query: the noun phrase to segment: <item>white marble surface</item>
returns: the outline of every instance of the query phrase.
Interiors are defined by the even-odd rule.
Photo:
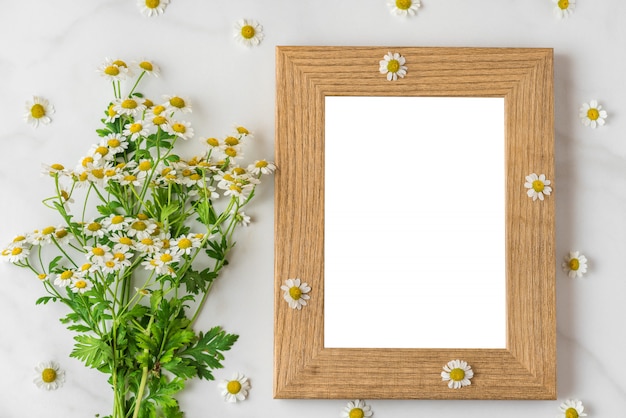
[[[622,116],[626,107],[626,57],[626,2],[579,0],[573,16],[561,22],[553,18],[551,0],[424,0],[418,16],[408,19],[391,16],[384,1],[326,0],[297,2],[290,0],[173,1],[162,16],[148,19],[140,14],[134,0],[24,0],[0,2],[0,139],[3,151],[0,155],[0,241],[8,241],[16,233],[55,221],[54,214],[40,204],[51,184],[39,174],[41,162],[64,162],[71,167],[96,139],[94,132],[111,89],[94,71],[106,57],[130,60],[144,56],[160,64],[163,77],[144,84],[146,93],[174,93],[191,97],[195,109],[190,119],[198,133],[223,136],[234,123],[244,124],[256,133],[255,145],[247,151],[253,159],[273,155],[275,45],[364,45],[553,47],[555,52],[556,129],[557,175],[555,181],[558,212],[557,233],[559,259],[572,249],[584,252],[591,261],[587,278],[573,280],[558,271],[558,401],[369,401],[377,417],[554,417],[561,401],[572,396],[583,400],[591,417],[620,417],[626,409],[626,367],[620,362],[626,341],[621,320],[626,314],[624,273],[626,181],[626,121]],[[255,222],[239,236],[238,246],[198,325],[205,328],[217,323],[242,336],[215,377],[219,380],[239,371],[251,376],[252,388],[248,401],[235,405],[222,402],[215,382],[193,381],[180,399],[188,417],[337,417],[345,404],[344,400],[312,401],[272,399],[273,253],[273,189],[267,183],[249,211]],[[71,334],[56,320],[65,310],[60,306],[33,306],[41,291],[39,282],[28,272],[6,264],[0,266],[0,371],[0,418],[85,417],[109,413],[110,392],[103,376],[68,357],[72,345]],[[32,385],[33,370],[38,361],[57,360],[66,371],[66,383],[59,391],[45,392]],[[51,124],[34,130],[22,120],[23,106],[35,94],[49,99],[57,109]],[[266,37],[259,47],[247,50],[232,39],[233,22],[244,17],[257,19],[264,25]],[[583,127],[578,118],[580,103],[597,98],[609,112],[608,125],[596,130]]]

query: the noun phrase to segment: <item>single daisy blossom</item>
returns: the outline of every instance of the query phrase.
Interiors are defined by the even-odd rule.
[[[576,0],[552,0],[555,5],[553,12],[555,16],[559,19],[567,18],[567,17],[574,12]]]
[[[169,3],[170,0],[138,0],[137,4],[142,14],[148,17],[157,16],[163,14],[165,9]]]
[[[153,62],[149,60],[144,59],[140,59],[140,60],[132,64],[139,69],[147,74],[158,78],[160,75],[160,67]]]
[[[538,199],[544,201],[544,196],[550,195],[553,189],[549,186],[551,183],[544,174],[538,175],[533,173],[525,177],[527,182],[523,185],[528,189],[527,194],[530,198],[531,196],[534,201]]]
[[[231,403],[245,400],[251,387],[249,380],[244,374],[239,373],[235,373],[230,380],[223,380],[219,383],[218,387],[225,401]]]
[[[178,111],[185,113],[192,113],[192,106],[191,102],[189,98],[173,95],[164,95],[163,98],[167,101],[160,106],[163,107],[163,110]],[[152,111],[158,111],[161,109],[156,107]],[[163,111],[161,110],[158,114],[159,114]]]
[[[41,124],[48,125],[51,121],[50,115],[56,112],[54,108],[47,99],[34,95],[32,101],[27,101],[25,107],[24,120],[35,128],[36,128]]]
[[[247,169],[250,173],[254,175],[265,174],[265,175],[272,174],[276,169],[275,164],[266,160],[257,160],[254,164],[250,164]]]
[[[127,137],[131,140],[136,140],[139,136],[147,137],[149,134],[149,128],[150,124],[148,122],[141,120],[136,120],[135,122],[129,123],[125,125],[122,134]]]
[[[581,277],[587,272],[587,258],[578,251],[569,252],[568,256],[564,257],[564,261],[562,264],[563,271],[567,273],[570,278]]]
[[[128,68],[125,64],[123,65],[117,65],[124,62],[118,60],[116,61],[107,58],[103,64],[98,67],[97,72],[102,76],[111,81],[117,81],[125,79],[130,73]],[[109,108],[109,116],[111,116],[111,108]]]
[[[581,401],[577,399],[568,399],[562,403],[559,408],[561,412],[558,416],[560,418],[577,418],[587,416],[584,412],[584,407]]]
[[[284,285],[281,286],[281,288],[284,292],[283,297],[289,304],[292,309],[296,309],[300,310],[303,306],[307,305],[307,301],[311,297],[306,293],[310,292],[311,288],[308,284],[303,282],[298,278],[294,279],[290,279],[286,280]]]
[[[184,121],[171,121],[169,124],[165,125],[163,129],[170,134],[177,136],[185,140],[192,138],[194,135],[194,131],[191,126],[190,122]]]
[[[244,45],[250,47],[254,46],[258,46],[264,37],[263,28],[257,21],[250,19],[242,19],[236,22],[235,29],[234,37],[240,42]]]
[[[373,411],[371,411],[371,407],[365,403],[365,401],[356,399],[358,400],[348,402],[346,406],[343,409],[340,416],[343,418],[361,418],[370,417],[373,415]]]
[[[53,361],[40,363],[35,369],[36,373],[35,377],[33,381],[38,387],[48,390],[55,390],[61,387],[65,380],[65,372],[61,369],[59,364]]]
[[[606,122],[605,120],[608,115],[606,111],[598,104],[597,100],[592,100],[588,103],[583,103],[580,109],[579,117],[581,118],[581,122],[585,125],[595,129],[595,128],[599,126],[603,126]]]
[[[462,387],[472,385],[470,380],[473,376],[473,371],[466,361],[456,359],[449,362],[443,367],[443,371],[441,373],[442,381],[448,381],[448,387],[451,388],[458,389]]]
[[[89,281],[84,278],[80,277],[73,279],[70,284],[70,288],[72,292],[77,293],[84,293],[89,290],[93,287],[93,284]]]
[[[388,5],[392,14],[400,16],[412,16],[416,15],[418,10],[421,5],[419,0],[388,0]]]
[[[398,53],[394,53],[388,52],[388,54],[384,55],[384,59],[379,62],[379,70],[381,74],[386,74],[387,81],[395,81],[399,78],[404,78],[407,72],[407,67],[404,65],[406,61],[405,58]]]

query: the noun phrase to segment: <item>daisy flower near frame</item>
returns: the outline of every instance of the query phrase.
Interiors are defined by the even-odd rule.
[[[558,416],[560,418],[575,418],[584,417],[588,415],[584,412],[584,405],[580,400],[576,399],[568,399],[562,403],[559,408],[561,412]]]
[[[137,4],[142,14],[148,17],[158,16],[163,14],[166,8],[170,1],[171,0],[138,0]]]
[[[307,301],[311,298],[308,294],[312,288],[308,284],[303,282],[298,278],[294,279],[290,279],[286,280],[284,285],[280,287],[284,291],[283,295],[284,299],[288,302],[289,306],[293,309],[301,310],[303,306],[307,306]]]
[[[413,16],[417,14],[418,10],[421,6],[420,0],[388,0],[387,3],[391,13],[398,16]]]
[[[234,35],[235,39],[244,45],[248,47],[258,46],[264,38],[263,28],[261,24],[255,20],[251,19],[241,19],[236,22]]]
[[[47,99],[34,95],[32,101],[27,101],[25,107],[24,120],[36,129],[40,124],[45,125],[49,124],[52,120],[49,116],[55,112],[54,108]]]
[[[219,383],[218,387],[222,396],[226,402],[233,403],[239,402],[245,400],[251,387],[249,380],[244,374],[239,373],[235,373],[230,380],[223,380]]]
[[[386,75],[387,81],[395,81],[399,78],[405,78],[407,71],[407,66],[403,65],[406,63],[406,59],[398,53],[388,52],[384,57],[379,63],[379,69],[380,73]]]
[[[443,367],[443,371],[441,373],[442,381],[448,381],[448,387],[452,389],[457,389],[471,385],[471,378],[473,378],[473,370],[466,361],[456,359],[449,362]]]
[[[370,406],[366,404],[366,402],[362,400],[358,400],[348,402],[346,406],[344,407],[340,416],[343,418],[363,418],[370,417],[374,414]]]
[[[550,195],[552,191],[551,184],[550,180],[547,180],[544,174],[539,175],[533,173],[525,177],[526,181],[524,185],[527,189],[527,195],[533,199],[533,201],[538,199],[542,201],[544,200],[544,196]]]
[[[597,127],[605,125],[608,114],[598,102],[595,98],[588,103],[583,103],[579,111],[579,116],[583,125],[590,127],[594,129]]]
[[[566,18],[574,12],[576,0],[552,0],[555,6],[554,7],[553,12],[556,18],[561,19]]]
[[[587,267],[588,259],[578,251],[570,251],[568,256],[564,257],[564,261],[562,264],[563,271],[567,273],[570,278],[582,277],[587,271],[588,265]]]

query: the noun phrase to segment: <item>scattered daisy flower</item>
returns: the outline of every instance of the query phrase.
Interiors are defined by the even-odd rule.
[[[388,5],[392,14],[400,16],[412,16],[416,15],[419,8],[421,4],[419,0],[388,0]]]
[[[42,164],[42,169],[41,174],[43,175],[47,175],[53,177],[60,175],[63,175],[67,174],[67,170],[65,168],[62,164],[55,163],[50,165],[46,164]]]
[[[249,216],[244,213],[246,212],[240,211],[235,214],[235,219],[239,222],[244,226],[248,226],[250,224],[251,220],[250,216]]]
[[[567,18],[571,14],[573,13],[575,6],[576,0],[552,0],[555,5],[553,12],[555,16],[559,19]]]
[[[38,96],[33,96],[32,101],[27,101],[25,107],[24,120],[36,128],[41,124],[47,125],[52,121],[49,115],[53,114],[55,111],[54,107],[50,104],[48,100]]]
[[[122,133],[125,136],[130,138],[130,140],[136,140],[139,136],[147,137],[149,134],[149,123],[143,120],[137,120],[133,122],[126,124]],[[115,135],[114,133],[109,135]],[[121,145],[121,141],[119,144]]]
[[[263,28],[257,21],[250,19],[242,19],[236,22],[235,29],[235,38],[244,45],[250,47],[254,46],[258,46],[264,37]]]
[[[608,115],[606,111],[598,104],[597,100],[592,100],[588,103],[583,103],[580,109],[579,117],[581,118],[581,122],[585,125],[595,129],[598,126],[602,126],[606,123],[605,119],[606,119]]]
[[[587,272],[587,258],[578,251],[572,251],[563,259],[565,260],[562,265],[563,270],[567,273],[570,278],[581,277]]]
[[[249,380],[244,374],[239,373],[235,373],[230,380],[223,380],[219,383],[218,387],[225,401],[231,403],[245,400],[251,387]]]
[[[343,409],[340,416],[343,418],[357,418],[372,417],[373,413],[370,406],[366,404],[364,400],[355,400],[354,402],[350,401]]]
[[[310,292],[311,288],[308,284],[303,282],[298,278],[294,279],[289,279],[285,281],[285,285],[282,285],[281,288],[284,292],[284,298],[289,304],[292,309],[296,309],[300,310],[303,306],[307,305],[307,301],[311,297],[306,293]]]
[[[441,373],[442,381],[448,381],[448,387],[451,388],[458,389],[462,387],[472,385],[470,380],[473,376],[473,371],[466,361],[456,359],[449,362],[443,367],[443,371]]]
[[[171,0],[138,0],[137,4],[142,14],[149,17],[156,16],[163,14],[165,9]]]
[[[234,128],[237,134],[240,135],[241,135],[241,137],[253,138],[253,134],[246,128],[240,125],[235,125]]]
[[[586,416],[588,415],[582,411],[584,411],[584,407],[581,401],[577,399],[569,399],[560,404],[560,409],[561,413],[557,416],[564,418],[577,418]]]
[[[126,115],[135,116],[142,113],[146,108],[140,98],[128,97],[124,99],[117,99],[114,103],[113,109],[119,114]]]
[[[527,194],[530,198],[531,196],[534,201],[538,199],[544,201],[544,195],[546,196],[551,194],[552,190],[550,186],[551,182],[547,180],[544,174],[538,175],[534,173],[526,176],[526,183],[523,185],[528,189]]]
[[[121,62],[120,60],[115,61],[107,58],[103,64],[98,67],[97,72],[101,74],[104,77],[111,81],[117,81],[125,79],[130,74],[128,67],[125,65],[121,65],[115,64]],[[109,110],[109,116],[111,116],[111,107]]]
[[[71,281],[70,286],[71,291],[75,293],[84,293],[89,290],[93,287],[93,284],[89,281],[84,278],[80,277]]]
[[[188,140],[194,136],[194,131],[192,127],[190,122],[186,121],[171,121],[169,124],[165,125],[163,129],[167,132],[172,135],[178,136],[184,140]]]
[[[192,113],[192,107],[191,103],[190,98],[173,95],[164,95],[163,98],[167,101],[159,107],[155,106],[152,111],[157,115],[163,112],[163,110],[179,111],[183,113]]]
[[[395,81],[399,78],[404,78],[407,72],[407,67],[404,65],[406,61],[405,58],[398,53],[394,53],[388,52],[388,54],[384,56],[384,59],[379,62],[380,65],[379,70],[381,74],[386,74],[387,81]]]
[[[61,387],[65,380],[65,372],[61,369],[59,364],[53,361],[40,363],[35,369],[36,371],[36,375],[33,381],[38,387],[48,390],[55,390]]]
[[[149,60],[141,59],[133,64],[141,71],[145,71],[146,74],[151,75],[158,78],[160,75],[160,69],[158,65],[151,61]]]
[[[274,163],[263,160],[257,160],[254,164],[250,164],[247,169],[250,173],[254,175],[264,174],[266,175],[271,174],[277,169]]]

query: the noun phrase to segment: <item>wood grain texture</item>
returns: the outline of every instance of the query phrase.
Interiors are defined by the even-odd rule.
[[[275,264],[275,315],[274,398],[405,399],[556,399],[555,197],[534,201],[526,196],[525,176],[535,172],[554,180],[553,53],[551,49],[493,48],[333,47],[277,47],[276,149]],[[505,97],[507,349],[332,349],[324,347],[324,96],[462,96]],[[456,358],[466,360],[476,372],[471,385],[458,390],[449,389],[440,376],[443,365]],[[312,287],[309,304],[300,311],[291,309],[283,298],[280,287],[287,278],[300,278]],[[406,58],[408,69],[406,78],[390,83],[378,71],[379,62],[388,51],[398,52]]]

